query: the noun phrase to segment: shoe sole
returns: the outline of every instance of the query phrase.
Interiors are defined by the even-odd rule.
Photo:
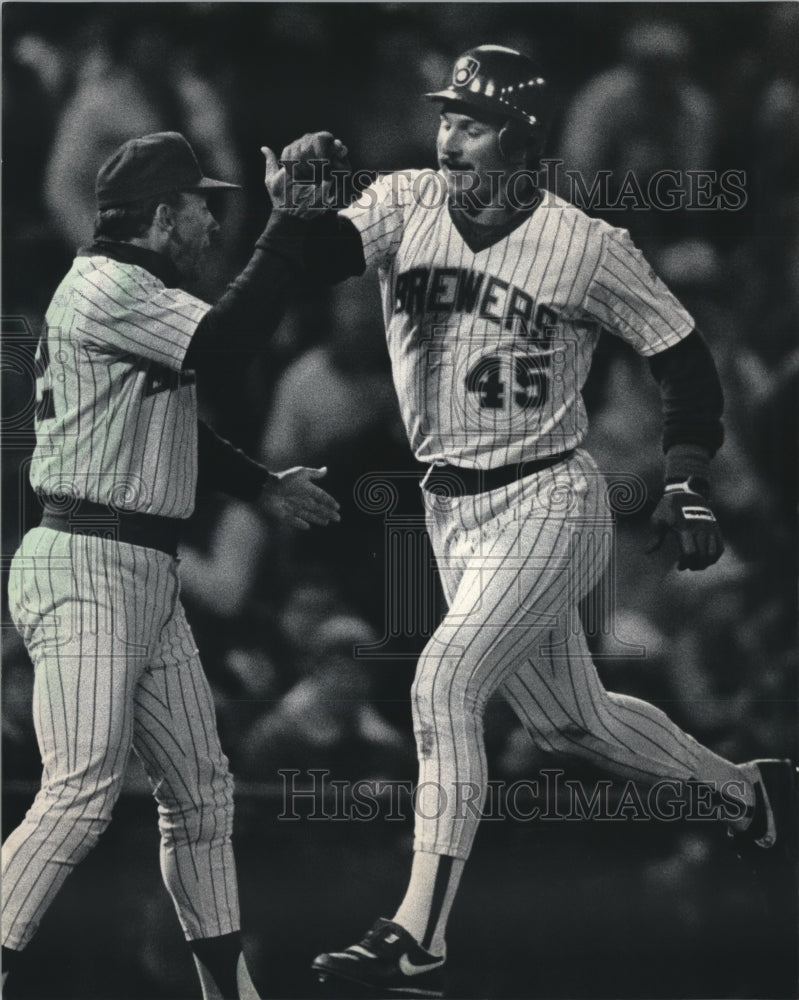
[[[359,986],[366,990],[379,995],[390,995],[394,997],[416,997],[431,998],[435,1000],[444,996],[443,990],[438,991],[414,987],[410,985],[394,987],[377,985],[352,976],[332,971],[327,968],[313,964],[312,969],[317,975],[317,983],[326,984],[330,982],[351,984]]]

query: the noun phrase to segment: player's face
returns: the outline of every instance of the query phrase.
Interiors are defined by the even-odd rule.
[[[445,110],[441,115],[437,141],[437,153],[439,165],[451,189],[457,184],[465,184],[465,176],[468,172],[479,178],[481,188],[486,183],[489,173],[506,175],[510,168],[499,148],[498,130],[493,126],[477,120],[467,115]]]
[[[171,260],[184,277],[195,279],[201,277],[207,257],[216,244],[219,231],[219,225],[208,207],[205,195],[197,192],[183,192],[179,206],[173,210],[174,223],[167,248]]]

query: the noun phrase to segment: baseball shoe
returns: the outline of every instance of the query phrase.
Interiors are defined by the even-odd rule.
[[[752,819],[748,828],[742,832],[728,831],[734,846],[740,855],[755,864],[760,860],[769,862],[778,861],[795,867],[797,859],[797,812],[799,808],[799,771],[791,760],[753,760],[759,776],[754,785],[756,799]]]
[[[324,953],[316,957],[312,964],[320,984],[332,980],[356,985],[381,997],[416,997],[443,998],[442,972],[446,956],[437,957],[424,950],[403,926],[380,917],[359,943],[351,946],[340,952]]]
[[[799,913],[799,896],[797,880],[797,799],[799,784],[796,766],[790,760],[757,760],[752,762],[760,779],[754,782],[756,800],[751,823],[745,831],[730,833],[728,841],[732,845],[741,866],[748,874],[754,899],[759,898],[761,915],[772,946],[778,951],[792,952],[795,945],[794,935]]]

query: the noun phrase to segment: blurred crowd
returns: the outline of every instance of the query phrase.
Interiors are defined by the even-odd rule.
[[[654,700],[701,740],[732,759],[793,754],[796,704],[796,399],[799,349],[799,7],[784,2],[749,5],[543,4],[6,4],[3,29],[3,319],[5,344],[16,352],[5,373],[4,416],[10,420],[3,458],[3,551],[6,563],[37,506],[23,484],[30,447],[30,359],[49,295],[92,230],[94,176],[105,155],[131,135],[176,128],[189,136],[207,173],[243,184],[222,220],[225,240],[219,266],[196,292],[212,299],[242,264],[268,213],[259,146],[278,148],[305,131],[327,127],[348,144],[355,167],[379,170],[434,165],[435,110],[418,95],[443,83],[458,52],[484,41],[512,45],[542,58],[553,83],[554,112],[548,153],[587,177],[610,170],[615,203],[597,207],[595,213],[630,229],[658,272],[695,316],[717,359],[726,395],[726,444],[715,462],[713,498],[729,546],[721,562],[703,574],[677,574],[663,557],[646,556],[647,523],[661,480],[659,399],[645,363],[604,334],[586,393],[592,425],[588,445],[606,473],[639,475],[652,499],[618,520],[610,618],[590,635],[606,686]],[[340,778],[415,776],[408,693],[415,660],[443,609],[422,527],[417,464],[409,453],[394,397],[375,282],[355,280],[332,290],[298,286],[287,315],[254,360],[220,354],[217,381],[201,387],[203,413],[220,432],[276,470],[296,464],[328,466],[327,488],[342,502],[342,524],[300,535],[281,532],[250,507],[218,496],[200,502],[182,552],[183,595],[217,702],[222,740],[238,777],[274,783],[278,768],[327,768]],[[734,210],[685,207],[669,212],[619,197],[618,185],[631,169],[641,184],[662,169],[745,173],[745,200]],[[30,717],[31,668],[14,629],[3,627],[3,751],[5,780],[36,779],[40,768]],[[529,745],[506,706],[491,705],[486,724],[494,776],[522,777],[548,762]]]

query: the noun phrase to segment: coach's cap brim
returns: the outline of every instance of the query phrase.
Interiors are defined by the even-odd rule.
[[[195,185],[184,190],[197,190],[220,189],[241,190],[241,186],[237,184],[203,176],[203,178]]]

